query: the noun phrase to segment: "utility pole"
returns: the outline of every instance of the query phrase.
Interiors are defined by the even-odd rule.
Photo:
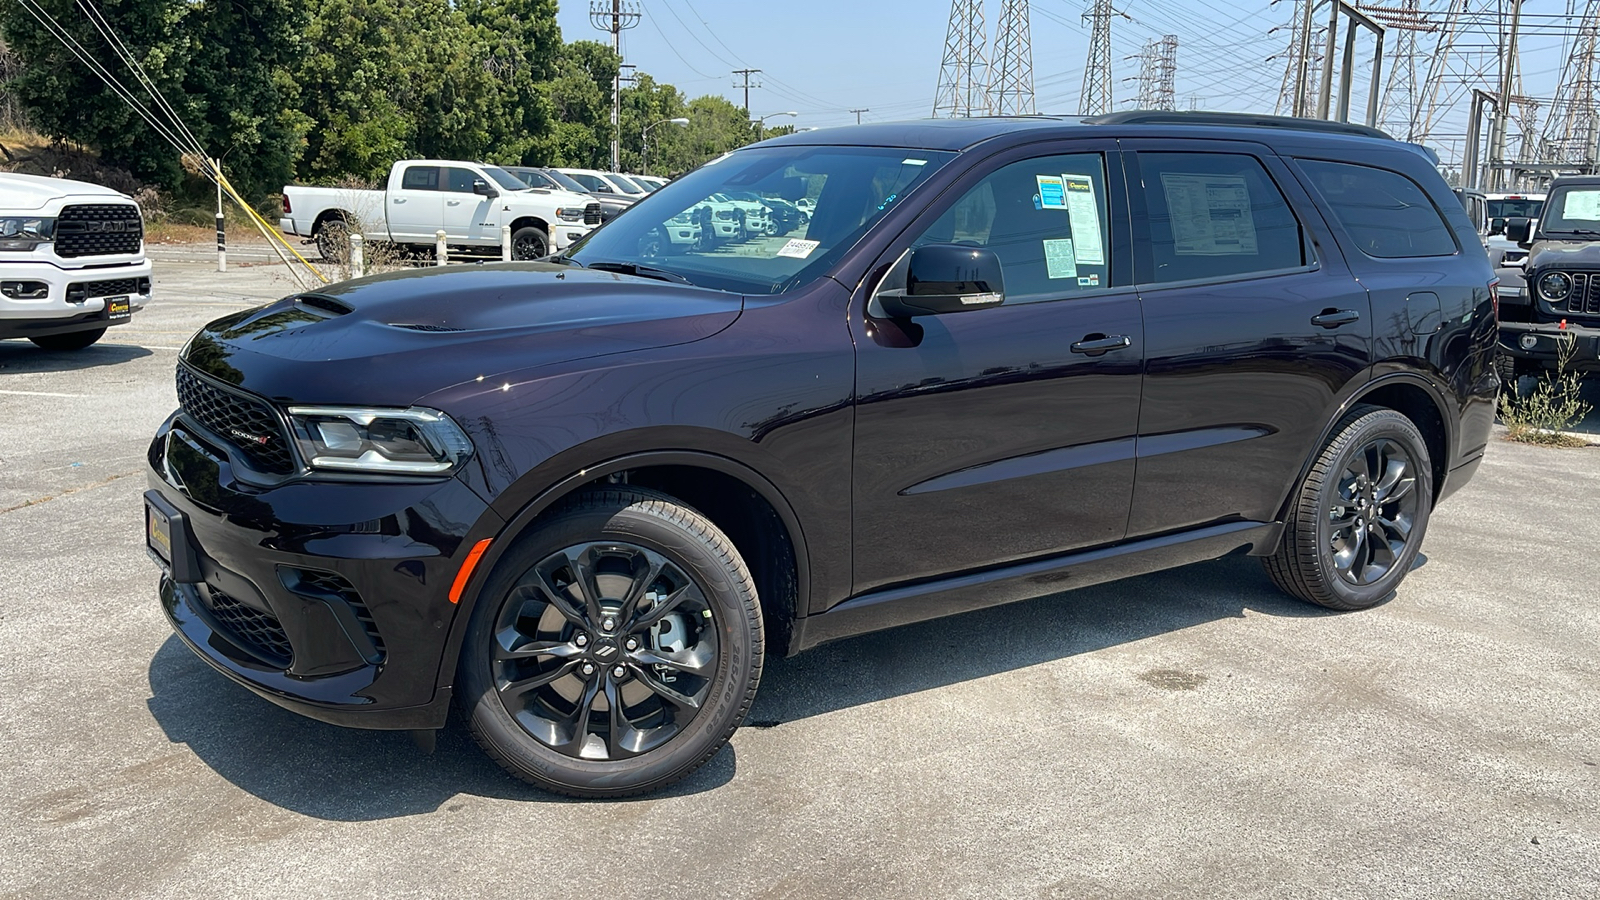
[[[1036,113],[1035,102],[1028,0],[1003,0],[1003,8],[994,43],[995,50],[991,65],[987,101],[988,110],[994,115],[1032,115]]]
[[[856,109],[850,109],[849,112],[855,114],[856,118],[856,124],[861,125],[862,121],[861,117],[863,113],[870,111],[870,108],[860,108]]]
[[[749,101],[749,92],[752,87],[761,88],[761,83],[751,84],[751,76],[762,72],[762,70],[754,68],[733,70],[734,76],[742,76],[743,80],[742,86],[744,93],[744,113],[748,119],[750,106]],[[740,87],[740,83],[735,83],[734,87]]]
[[[1499,101],[1493,125],[1489,157],[1490,164],[1489,189],[1498,191],[1504,187],[1507,175],[1506,144],[1507,126],[1512,114],[1512,97],[1516,79],[1518,34],[1520,27],[1522,0],[1509,0],[1512,6],[1512,12],[1509,36],[1502,47],[1501,74]]]
[[[637,26],[641,15],[639,4],[634,0],[590,0],[590,23],[598,29],[611,34],[613,48],[620,63],[622,56],[620,43],[621,31]],[[620,171],[620,93],[622,81],[620,64],[617,75],[613,81],[613,91],[611,117],[611,170]]]
[[[949,23],[933,110],[933,117],[968,117],[987,113],[988,64],[986,54],[986,30],[982,0],[952,0]]]
[[[1114,9],[1110,0],[1093,0],[1092,8],[1083,16],[1091,21],[1091,35],[1080,100],[1079,113],[1085,115],[1098,115],[1111,112],[1114,104],[1112,85],[1111,58],[1111,20],[1114,15],[1125,15]]]

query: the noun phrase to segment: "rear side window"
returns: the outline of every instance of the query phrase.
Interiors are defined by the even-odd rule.
[[[439,190],[439,169],[434,166],[410,166],[403,172],[401,189],[435,191]]]
[[[1420,186],[1406,176],[1390,171],[1357,164],[1302,159],[1298,161],[1333,214],[1363,253],[1374,258],[1431,257],[1453,255],[1458,249],[1448,224]]]
[[[1224,278],[1296,269],[1310,264],[1311,253],[1300,224],[1283,195],[1258,159],[1244,154],[1140,152],[1137,156],[1148,217],[1148,239],[1140,241],[1139,281],[1149,284]]]

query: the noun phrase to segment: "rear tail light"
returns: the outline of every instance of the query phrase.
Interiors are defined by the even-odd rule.
[[[286,194],[281,195],[281,204],[283,214],[288,215],[292,213],[292,207],[290,197]]]
[[[1497,288],[1501,280],[1497,275],[1488,282],[1488,290],[1492,303],[1492,309],[1496,322],[1498,322],[1499,312],[1499,297]]]

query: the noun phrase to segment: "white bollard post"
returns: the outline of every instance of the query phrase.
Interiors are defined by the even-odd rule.
[[[447,233],[442,230],[436,231],[436,266],[445,266],[448,262]]]
[[[358,278],[364,276],[364,255],[363,251],[364,239],[360,233],[350,233],[349,238],[349,253],[351,278]]]
[[[510,225],[501,225],[501,239],[502,261],[511,261],[513,258],[512,253],[511,230]]]
[[[217,246],[217,272],[226,272],[226,245],[225,224],[223,214],[219,211],[215,217]]]

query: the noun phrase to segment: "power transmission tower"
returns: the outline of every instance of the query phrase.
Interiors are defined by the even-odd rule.
[[[1577,30],[1576,40],[1567,59],[1554,100],[1550,107],[1541,138],[1540,162],[1552,165],[1568,165],[1591,171],[1597,164],[1596,141],[1600,134],[1600,117],[1595,106],[1600,99],[1600,31],[1600,0],[1588,0]]]
[[[733,70],[732,74],[736,76],[742,76],[742,84],[736,81],[733,86],[743,88],[744,96],[744,112],[748,119],[750,109],[749,98],[749,92],[752,87],[759,88],[763,86],[758,82],[752,85],[751,76],[762,72],[763,70],[752,68]]]
[[[592,26],[611,34],[613,48],[620,63],[622,57],[620,42],[621,32],[636,26],[641,16],[639,4],[633,0],[590,0],[589,16]],[[611,170],[620,171],[620,144],[619,140],[621,73],[620,67],[614,79],[611,116]]]
[[[1435,33],[1438,29],[1421,9],[1419,0],[1404,0],[1399,6],[1359,4],[1360,10],[1384,27],[1387,33],[1397,35],[1392,56],[1387,50],[1388,78],[1380,105],[1379,124],[1392,134],[1403,135],[1409,140],[1414,136],[1420,120],[1422,87],[1417,78],[1417,34],[1422,33]]]
[[[1091,9],[1083,16],[1091,21],[1091,35],[1080,100],[1079,114],[1096,115],[1110,113],[1114,103],[1112,87],[1111,56],[1111,19],[1116,13],[1110,0],[1094,0]]]
[[[1036,112],[1031,47],[1031,34],[1028,0],[1004,0],[994,43],[995,52],[991,64],[987,103],[990,113],[997,115],[1031,115]]]
[[[1503,59],[1502,46],[1504,36],[1501,31],[1501,0],[1449,0],[1448,10],[1431,58],[1418,102],[1420,111],[1415,129],[1407,135],[1415,142],[1426,143],[1434,130],[1474,88],[1497,88],[1501,81]]]
[[[987,85],[986,30],[982,0],[952,0],[949,25],[933,112],[933,117],[965,117],[987,114]]]
[[[1133,106],[1139,109],[1172,110],[1176,108],[1175,86],[1177,35],[1165,35],[1160,39],[1147,41],[1140,54],[1140,70],[1137,80],[1139,90]]]
[[[1283,58],[1285,65],[1284,74],[1274,111],[1275,115],[1300,115],[1304,105],[1304,80],[1301,63],[1305,50],[1303,33],[1305,29],[1306,9],[1311,0],[1295,0],[1290,26],[1290,37],[1286,53],[1269,58],[1268,62]],[[1269,34],[1278,31],[1282,25],[1269,30]]]

